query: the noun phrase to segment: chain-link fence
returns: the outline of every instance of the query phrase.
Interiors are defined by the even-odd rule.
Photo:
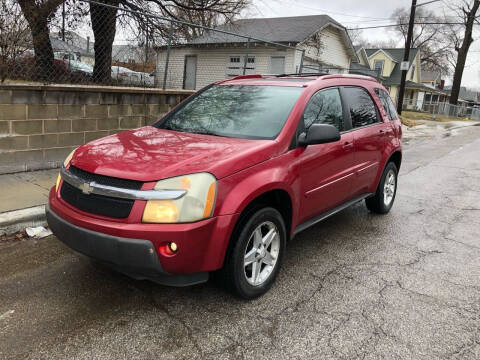
[[[63,15],[62,28],[55,27],[52,20],[47,24],[44,18],[34,15],[35,8],[25,5],[21,8],[17,1],[11,1],[11,10],[0,15],[0,44],[0,83],[55,83],[124,86],[154,87],[155,81],[156,52],[150,40],[153,26],[146,16],[144,20],[130,23],[134,18],[125,11],[99,3],[79,2],[74,13],[69,16],[75,16],[75,29],[69,29],[67,24],[73,22]]]
[[[182,18],[190,18],[190,22],[179,20],[181,14],[175,19],[160,16],[146,5],[141,7],[127,7],[114,0],[85,0],[73,2],[76,6],[73,21],[65,11],[56,14],[56,25],[42,23],[43,19],[28,15],[28,8],[21,8],[14,0],[3,0],[12,2],[12,14],[0,16],[6,24],[15,24],[0,42],[7,45],[8,51],[0,55],[0,83],[55,83],[93,85],[149,87],[196,90],[214,82],[238,75],[259,74],[328,73],[349,73],[371,76],[381,80],[376,70],[352,70],[344,67],[349,62],[343,59],[327,58],[327,39],[319,33],[303,40],[275,42],[271,40],[277,32],[284,31],[286,24],[279,27],[263,19],[237,21],[214,27],[216,21],[208,21],[201,12],[192,12]],[[315,24],[317,31],[322,27]]]
[[[55,83],[197,89],[209,83],[236,75],[256,73],[270,73],[301,72],[305,58],[313,61],[314,46],[299,48],[288,43],[278,43],[253,36],[242,34],[235,25],[226,25],[214,28],[160,16],[148,11],[112,5],[113,1],[106,3],[94,1],[82,1],[76,2],[85,5],[76,16],[74,30],[65,25],[65,14],[63,14],[63,26],[55,31],[42,19],[28,14],[28,9],[22,8],[12,0],[12,13],[0,15],[6,26],[1,29],[0,83]]]
[[[439,115],[449,117],[468,118],[472,120],[476,120],[480,121],[480,108],[476,107],[469,106],[463,105],[454,105],[444,102],[440,103],[423,103],[422,110],[430,113],[434,115]]]
[[[419,111],[432,114],[433,116],[437,116],[436,115],[448,118],[459,118],[463,119],[467,118],[473,120],[480,121],[480,107],[467,106],[466,104],[454,105],[447,102],[437,102],[419,101],[416,99],[411,99],[405,98],[403,104],[403,110],[410,110]]]

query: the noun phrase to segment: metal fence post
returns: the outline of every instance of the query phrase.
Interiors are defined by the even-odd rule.
[[[247,74],[246,73],[246,70],[248,62],[249,50],[250,38],[248,38],[247,41],[246,48],[246,52],[244,60],[243,71],[243,75]]]
[[[171,45],[171,41],[173,33],[173,23],[174,22],[170,21],[169,35],[167,45],[167,50],[165,67],[163,83],[163,90],[165,90],[167,81],[168,68],[170,53]]]
[[[148,45],[149,47],[148,40],[149,34],[148,21],[148,17],[146,17],[146,21],[145,36],[145,58],[144,73],[145,71],[145,66],[148,62],[148,51],[149,53]]]
[[[300,63],[299,73],[302,74],[303,70],[303,66],[305,53],[305,49],[302,50],[302,51]]]

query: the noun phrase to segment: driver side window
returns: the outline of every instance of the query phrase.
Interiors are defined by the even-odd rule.
[[[328,88],[330,89],[321,90],[313,95],[306,107],[303,115],[305,127],[307,130],[313,124],[327,124],[335,126],[340,132],[344,130],[344,125],[343,110],[339,90],[336,88]]]

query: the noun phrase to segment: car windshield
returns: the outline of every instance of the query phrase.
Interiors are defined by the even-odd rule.
[[[296,101],[304,89],[300,87],[239,85],[214,85],[196,96],[155,125],[160,128],[184,132],[198,133],[229,137],[253,139],[274,139],[281,131]]]
[[[70,62],[69,60],[70,67],[74,70],[80,70],[88,72],[93,72],[93,68],[91,65],[77,61],[71,60]]]

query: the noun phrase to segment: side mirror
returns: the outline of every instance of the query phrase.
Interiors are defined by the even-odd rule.
[[[341,139],[340,134],[337,128],[332,125],[326,124],[312,124],[307,131],[307,133],[301,133],[298,139],[298,144],[301,146],[306,146],[310,145],[328,143],[338,141]]]

